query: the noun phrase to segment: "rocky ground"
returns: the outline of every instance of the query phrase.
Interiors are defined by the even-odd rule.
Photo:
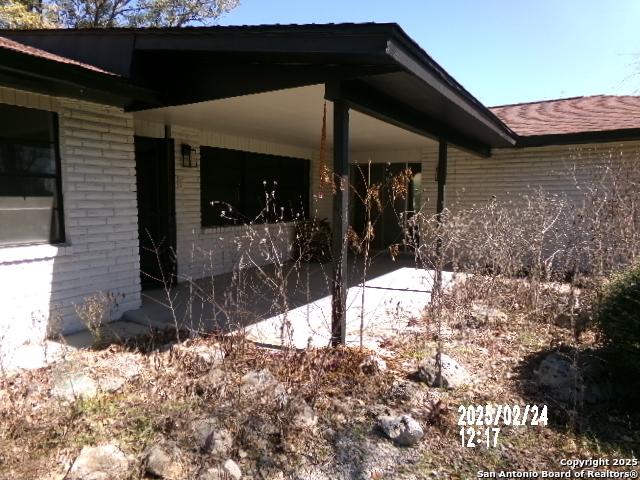
[[[476,478],[477,470],[558,468],[560,458],[629,457],[640,447],[639,413],[614,409],[616,395],[590,354],[597,346],[596,336],[587,330],[578,341],[570,330],[549,322],[534,321],[515,312],[473,304],[464,315],[442,315],[442,321],[414,320],[411,333],[382,341],[378,352],[349,348],[282,352],[259,348],[239,337],[193,339],[177,344],[157,336],[104,350],[75,352],[51,366],[0,380],[0,477],[10,479],[237,479],[351,479]],[[548,426],[504,426],[495,445],[462,446],[458,406],[487,404],[548,405]]]

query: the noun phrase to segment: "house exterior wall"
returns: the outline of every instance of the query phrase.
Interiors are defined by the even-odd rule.
[[[132,116],[119,109],[85,102],[42,95],[0,87],[0,103],[57,112],[59,116],[59,142],[66,241],[63,245],[37,245],[0,248],[0,336],[5,342],[12,343],[42,339],[48,329],[60,320],[64,332],[68,333],[85,328],[75,314],[74,305],[82,302],[86,296],[101,291],[122,295],[111,319],[117,318],[125,311],[140,306],[140,296],[136,187]]]
[[[517,201],[518,197],[540,188],[552,194],[562,194],[574,202],[580,202],[580,194],[576,184],[585,183],[601,175],[600,169],[608,164],[619,165],[623,162],[634,162],[640,166],[640,141],[576,145],[562,145],[516,149],[495,149],[490,158],[481,158],[454,148],[448,149],[448,170],[446,192],[446,207],[454,211],[485,203],[493,197],[499,200],[510,200]],[[422,160],[423,196],[426,212],[434,214],[437,191],[436,173],[437,157],[437,149],[426,149],[421,152]]]
[[[133,115],[116,108],[0,87],[0,103],[58,112],[66,243],[62,245],[39,245],[0,248],[0,343],[41,339],[52,324],[52,316],[61,320],[62,331],[69,333],[83,328],[73,308],[89,295],[101,291],[122,295],[112,319],[118,318],[123,312],[140,306],[140,290],[134,136],[164,137],[164,125],[135,120]],[[250,236],[245,227],[224,227],[202,228],[200,218],[200,168],[183,168],[180,150],[182,142],[196,147],[195,157],[199,164],[199,146],[220,147],[310,159],[311,216],[331,219],[331,186],[321,183],[321,164],[317,150],[171,125],[171,131],[175,141],[177,246],[178,274],[182,280],[231,271],[245,255],[245,261],[265,264],[274,260],[259,243],[264,239],[275,240],[277,252],[284,257],[290,249],[293,233],[291,224],[258,226]],[[584,178],[592,174],[597,166],[624,159],[640,163],[640,142],[616,143],[495,150],[490,158],[477,157],[450,147],[446,206],[454,210],[484,203],[494,196],[499,199],[513,198],[537,187],[578,199],[573,177],[566,172],[575,167],[577,177]],[[433,147],[398,151],[352,152],[353,162],[422,162],[423,199],[426,213],[435,212],[437,148]],[[331,169],[333,155],[329,149],[324,163]]]
[[[227,135],[175,125],[171,125],[171,135],[175,143],[176,220],[177,240],[176,251],[179,281],[201,278],[231,271],[242,261],[244,265],[272,263],[274,259],[266,254],[271,250],[287,259],[293,238],[293,228],[291,224],[254,225],[251,230],[244,226],[202,227],[200,211],[200,163],[199,152],[200,146],[220,147],[258,153],[288,156],[312,160],[311,169],[314,169],[313,152],[309,149],[249,138]],[[136,135],[159,138],[164,136],[164,125],[136,119],[135,126]],[[180,150],[182,142],[188,144],[196,149],[194,156],[198,163],[198,168],[186,168],[182,166],[182,158]],[[273,242],[274,249],[267,248],[264,241]]]

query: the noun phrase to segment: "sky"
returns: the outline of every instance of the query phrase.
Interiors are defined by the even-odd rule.
[[[241,0],[240,6],[222,18],[220,24],[226,25],[292,23],[396,22],[463,86],[487,106],[596,94],[640,94],[640,0],[361,0]]]

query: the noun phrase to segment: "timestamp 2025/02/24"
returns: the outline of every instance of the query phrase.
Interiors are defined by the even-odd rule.
[[[461,427],[460,434],[462,446],[472,448],[483,444],[488,448],[497,446],[501,426],[547,425],[547,406],[527,405],[523,407],[516,405],[461,405],[458,409],[459,416],[458,423]]]

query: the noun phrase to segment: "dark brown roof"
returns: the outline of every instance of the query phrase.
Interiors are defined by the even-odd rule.
[[[4,37],[0,36],[0,48],[52,61],[65,64],[72,65],[96,72],[111,75],[116,75],[112,73],[94,66],[61,56],[36,48],[14,41]]]
[[[599,132],[640,128],[640,96],[621,96],[598,95],[498,106],[490,108],[503,122],[520,136],[559,135],[572,134],[588,132]]]

